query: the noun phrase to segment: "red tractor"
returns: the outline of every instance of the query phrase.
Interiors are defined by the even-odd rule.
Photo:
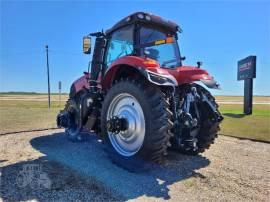
[[[91,54],[91,36],[95,37],[95,45],[92,60],[89,64],[88,72],[72,84],[69,97],[64,110],[60,112],[57,118],[57,126],[65,128],[66,137],[72,141],[83,141],[87,136],[87,131],[95,132],[101,140],[105,143],[105,147],[113,161],[125,168],[138,168],[143,167],[144,162],[163,162],[169,148],[185,154],[195,155],[207,149],[217,136],[220,123],[223,118],[218,110],[218,106],[214,98],[203,86],[210,88],[219,88],[218,84],[208,72],[200,68],[201,62],[196,66],[186,66],[181,63],[185,58],[180,55],[177,39],[181,29],[177,24],[154,15],[142,12],[138,12],[124,18],[107,31],[92,33],[83,38],[83,51],[87,54]]]

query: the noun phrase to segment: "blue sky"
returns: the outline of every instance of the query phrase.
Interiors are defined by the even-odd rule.
[[[270,95],[270,2],[265,1],[175,1],[54,1],[1,1],[0,18],[1,22],[0,55],[0,91],[28,91],[47,92],[45,44],[49,44],[50,54],[50,61],[51,87],[53,92],[58,91],[58,80],[62,81],[63,91],[68,92],[72,81],[82,75],[86,69],[91,56],[82,54],[82,37],[91,32],[109,28],[120,19],[135,11],[147,11],[177,22],[183,29],[179,42],[182,54],[187,58],[184,64],[195,65],[197,61],[203,61],[203,68],[208,70],[221,84],[222,90],[213,92],[214,94],[235,95],[243,95],[243,81],[236,81],[237,61],[250,55],[257,55],[257,77],[254,82],[254,94],[261,95]]]

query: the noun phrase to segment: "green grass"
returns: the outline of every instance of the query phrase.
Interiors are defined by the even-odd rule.
[[[56,127],[56,117],[60,109],[64,107],[64,101],[61,108],[58,102],[52,102],[52,106],[49,110],[48,107],[47,102],[39,101],[41,102],[16,100],[12,101],[0,100],[0,134],[5,133],[31,130],[38,129],[42,129]]]
[[[48,109],[48,105],[47,101],[43,99],[44,95],[24,95],[23,98],[31,98],[31,100],[15,100],[4,100],[0,98],[0,133],[39,129],[46,128],[56,127],[56,117],[60,109],[64,107],[66,97],[64,96],[60,107],[58,101],[55,101],[59,98],[56,95],[52,97],[54,101],[52,103],[51,109]],[[228,105],[222,104],[220,106],[220,110],[224,117],[224,120],[221,125],[221,129],[220,133],[224,135],[253,139],[270,142],[270,105],[254,105],[253,111],[253,115],[243,115],[243,105]],[[241,97],[219,97],[219,100],[230,100],[241,99]],[[268,99],[262,99],[263,97],[256,98],[264,101],[269,99],[269,97],[265,97]],[[36,99],[40,101],[35,101]]]
[[[46,101],[39,101],[17,100],[0,100],[0,108],[12,108],[19,109],[17,108],[28,109],[32,109],[37,108],[48,109],[48,102]],[[62,107],[64,106],[66,101],[64,99],[61,103],[60,107],[59,104],[60,103],[56,101],[52,101],[51,104],[51,108],[53,109],[57,108]]]
[[[270,105],[253,105],[253,115],[243,115],[243,105],[221,105],[220,110],[224,117],[224,119],[221,125],[221,129],[220,133],[224,135],[233,136],[242,138],[246,138],[270,142]]]

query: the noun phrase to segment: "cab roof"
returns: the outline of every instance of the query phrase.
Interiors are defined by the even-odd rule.
[[[180,27],[175,23],[171,21],[167,20],[164,19],[160,17],[149,13],[143,12],[136,12],[124,18],[118,22],[111,28],[106,31],[106,35],[110,35],[111,34],[115,31],[127,25],[135,24],[137,23],[148,24],[156,26],[162,28],[167,29],[173,32],[181,31]]]

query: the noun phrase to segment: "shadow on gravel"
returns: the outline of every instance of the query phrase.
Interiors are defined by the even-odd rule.
[[[209,165],[210,161],[204,157],[200,156],[189,156],[181,155],[173,152],[169,152],[167,166],[153,166],[150,171],[142,173],[131,173],[113,164],[112,163],[103,150],[103,144],[98,142],[96,136],[90,135],[88,140],[83,143],[74,143],[67,141],[62,133],[54,133],[56,134],[38,137],[31,140],[31,145],[42,153],[46,155],[46,158],[56,161],[77,171],[83,176],[90,179],[94,179],[98,183],[106,187],[114,193],[122,197],[126,200],[131,199],[135,199],[144,195],[149,197],[153,197],[166,200],[170,199],[169,190],[170,192],[170,185],[191,177],[196,177],[205,178],[200,173],[196,173],[195,169],[199,169]]]
[[[76,201],[74,200],[83,201],[115,201],[119,199],[110,196],[110,194],[106,193],[104,189],[100,189],[96,184],[82,177],[72,170],[57,162],[48,160],[45,156],[34,160],[21,161],[17,163],[5,166],[0,166],[0,170],[1,174],[0,179],[0,198],[4,201]]]

